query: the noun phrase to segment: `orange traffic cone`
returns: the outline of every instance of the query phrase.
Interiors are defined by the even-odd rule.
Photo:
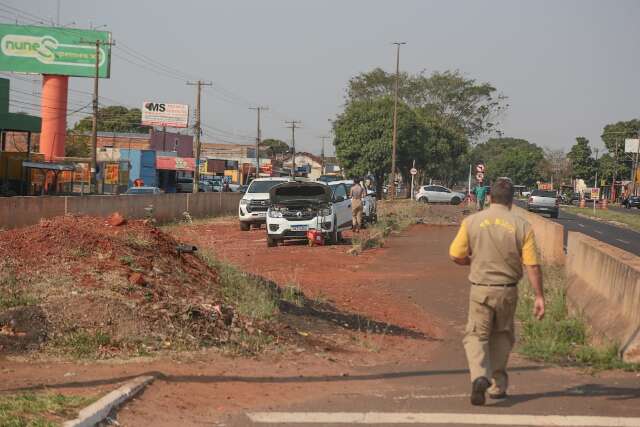
[[[601,201],[601,209],[606,210],[608,209],[608,203],[607,198],[603,198]]]

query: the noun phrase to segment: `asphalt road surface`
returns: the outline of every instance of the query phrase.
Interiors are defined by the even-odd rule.
[[[589,219],[561,211],[558,219],[550,219],[563,225],[564,227],[564,243],[566,248],[568,232],[573,231],[580,232],[596,239],[634,254],[640,256],[640,233],[625,228],[619,227],[595,220]],[[524,208],[527,207],[520,201],[519,205]],[[625,208],[616,208],[616,210],[621,209],[628,212]],[[548,219],[548,214],[543,216]],[[632,209],[635,212],[640,210]]]
[[[343,390],[326,397],[311,399],[304,403],[279,404],[257,411],[248,410],[218,425],[231,426],[347,426],[364,424],[392,426],[409,424],[452,426],[475,425],[491,425],[622,426],[640,426],[640,390],[635,373],[612,372],[601,375],[568,368],[547,367],[513,355],[511,366],[509,398],[505,400],[489,400],[485,407],[472,407],[469,403],[470,384],[461,339],[465,327],[469,286],[467,279],[468,268],[452,265],[447,256],[447,249],[456,232],[455,228],[416,227],[404,235],[390,240],[387,262],[379,266],[382,272],[392,266],[407,272],[388,279],[390,288],[401,297],[409,297],[419,306],[439,319],[438,323],[447,331],[429,363],[374,366],[361,374],[350,376]],[[351,380],[368,384],[367,391],[350,392],[348,384]]]

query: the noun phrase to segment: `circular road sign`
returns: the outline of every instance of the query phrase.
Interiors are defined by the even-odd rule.
[[[480,173],[483,173],[485,169],[485,168],[484,164],[478,164],[476,167],[476,171]]]
[[[411,175],[416,175],[418,171],[417,170],[416,168],[412,168],[410,171]]]
[[[482,172],[478,172],[476,175],[477,182],[478,181],[483,181],[484,177],[484,174]]]

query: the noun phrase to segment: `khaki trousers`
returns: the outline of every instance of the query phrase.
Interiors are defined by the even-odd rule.
[[[507,362],[515,341],[514,320],[518,297],[517,287],[492,287],[471,285],[468,321],[463,342],[469,366],[471,382],[480,377],[485,377],[492,381],[492,387],[488,390],[492,394],[498,394],[506,391],[508,387]]]
[[[352,198],[352,223],[354,228],[359,230],[362,226],[363,204],[362,199],[358,199]]]

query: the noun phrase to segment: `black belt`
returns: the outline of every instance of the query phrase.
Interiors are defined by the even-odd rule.
[[[473,283],[472,281],[472,285],[476,286],[489,287],[501,287],[505,288],[516,287],[517,285],[517,283],[505,284],[485,284]]]

